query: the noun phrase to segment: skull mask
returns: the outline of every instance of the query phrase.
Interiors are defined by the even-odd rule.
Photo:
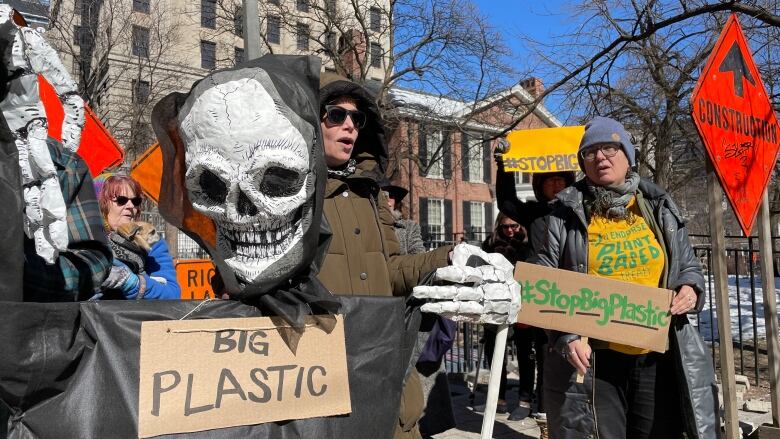
[[[216,72],[195,84],[188,95],[174,94],[162,100],[155,110],[158,119],[155,126],[164,148],[170,142],[184,155],[183,181],[192,209],[213,221],[216,229],[216,239],[213,245],[206,245],[217,265],[232,272],[241,285],[252,287],[250,294],[260,293],[302,272],[312,260],[318,243],[320,205],[315,196],[322,159],[316,139],[316,81],[299,80],[287,70],[272,71],[277,67],[261,59],[250,62],[251,68],[237,68]],[[162,137],[160,121],[169,127]],[[165,215],[165,197],[161,196],[161,211]],[[317,65],[310,75],[316,80]],[[239,292],[229,287],[233,295]]]

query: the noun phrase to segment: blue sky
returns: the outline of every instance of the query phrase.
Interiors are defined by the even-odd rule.
[[[512,49],[515,55],[513,62],[516,69],[523,72],[529,72],[541,78],[545,84],[551,84],[561,78],[544,75],[533,67],[536,61],[531,58],[523,37],[539,41],[548,40],[552,37],[563,35],[572,27],[570,9],[571,2],[562,0],[474,0],[490,21],[495,27],[504,31],[506,41]],[[559,115],[556,109],[558,100],[552,95],[546,100],[546,105],[554,114]],[[524,78],[517,78],[518,81]]]

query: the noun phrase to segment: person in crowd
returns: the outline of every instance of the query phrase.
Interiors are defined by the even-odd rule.
[[[496,153],[495,157],[497,165],[496,178],[496,197],[499,210],[504,213],[525,228],[527,232],[532,233],[532,222],[548,214],[551,210],[549,204],[558,192],[573,184],[576,178],[575,172],[567,171],[544,173],[533,173],[532,178],[532,184],[535,200],[524,202],[517,197],[516,187],[513,173],[505,171],[501,153]]]
[[[394,227],[400,246],[400,254],[418,254],[426,251],[422,240],[420,225],[413,220],[404,218],[402,213],[403,201],[409,191],[402,187],[393,185],[386,179],[380,181],[380,186],[387,197],[389,206],[395,220]]]
[[[378,183],[384,176],[387,153],[382,122],[374,99],[363,87],[335,74],[324,72],[321,78],[320,101],[321,125],[328,176],[323,211],[332,231],[332,239],[318,277],[328,290],[337,295],[408,296],[424,275],[449,263],[450,246],[415,255],[401,255],[398,241],[393,228],[395,221],[387,200]],[[404,384],[399,421],[394,434],[395,438],[409,438],[422,437],[417,424],[422,414],[423,400],[419,376],[412,370]]]
[[[529,244],[534,240],[532,223],[551,212],[550,203],[561,190],[572,185],[576,178],[575,172],[567,171],[544,173],[533,173],[532,178],[532,184],[535,200],[523,202],[517,196],[516,187],[513,173],[505,171],[501,153],[494,156],[497,162],[496,181],[496,197],[499,210],[525,228]],[[542,328],[523,328],[521,332],[533,332],[534,357],[537,370],[536,401],[536,415],[542,426],[545,418],[544,399],[542,389],[544,360],[548,350],[547,335]],[[521,420],[528,415],[527,403],[521,400],[520,404],[510,415],[510,420]]]
[[[112,257],[102,225],[102,221],[90,173],[86,163],[76,154],[67,151],[60,142],[50,137],[46,142],[56,170],[66,207],[69,243],[66,251],[60,253],[54,264],[48,264],[35,252],[35,245],[32,239],[24,237],[24,252],[25,256],[23,286],[24,301],[42,302],[79,301],[88,299],[99,293],[101,285],[111,271]]]
[[[533,226],[540,238],[533,246],[534,254],[529,262],[643,285],[667,288],[676,291],[669,309],[671,316],[669,349],[664,353],[649,352],[635,347],[591,339],[585,344],[579,335],[549,331],[552,349],[545,362],[544,393],[551,438],[581,438],[597,436],[601,438],[680,438],[684,431],[688,438],[718,438],[719,427],[717,391],[712,365],[698,333],[689,323],[687,314],[700,312],[704,302],[701,266],[692,249],[685,224],[675,203],[667,193],[632,170],[635,165],[635,149],[623,125],[612,119],[597,116],[587,124],[578,152],[579,164],[586,177],[557,194],[552,212]],[[627,260],[610,252],[628,242],[640,243],[645,250],[643,260]],[[578,372],[584,379],[576,379]]]
[[[482,243],[482,249],[491,253],[499,253],[505,256],[508,261],[514,264],[520,261],[525,261],[530,255],[530,248],[526,241],[525,229],[517,222],[502,212],[498,212],[493,233]],[[535,374],[532,347],[534,332],[532,327],[516,323],[513,329],[513,339],[517,350],[519,374],[519,406],[528,410],[523,418],[530,414]],[[484,325],[485,350],[488,363],[492,368],[493,353],[497,331],[497,325]],[[507,412],[506,391],[507,380],[506,369],[506,355],[503,359],[503,372],[501,377],[497,412],[503,413]]]
[[[175,268],[165,240],[161,238],[152,225],[139,221],[143,197],[140,184],[131,177],[123,175],[110,175],[102,184],[98,200],[114,258],[110,274],[102,285],[103,294],[102,298],[135,299],[181,299],[181,292],[176,277]]]

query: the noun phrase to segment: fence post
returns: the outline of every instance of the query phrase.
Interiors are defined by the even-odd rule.
[[[778,362],[780,358],[780,346],[778,346],[778,327],[776,295],[774,285],[773,255],[771,237],[768,191],[764,190],[760,213],[759,227],[760,261],[766,330],[770,388],[772,408],[773,425],[776,427],[780,426],[780,395],[778,391],[778,377],[780,373]],[[758,350],[756,346],[756,355]]]
[[[167,245],[168,245],[170,254],[172,259],[178,259],[179,252],[178,249],[178,236],[179,230],[174,226],[166,222],[165,225],[165,237]]]

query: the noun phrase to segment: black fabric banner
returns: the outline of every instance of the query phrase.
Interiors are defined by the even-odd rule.
[[[105,301],[93,302],[45,304],[31,303],[0,303],[4,315],[0,322],[0,398],[11,410],[8,438],[137,438],[139,383],[140,331],[142,321],[189,319],[249,317],[261,316],[256,308],[233,301]],[[398,419],[401,389],[406,367],[404,353],[409,351],[404,344],[404,298],[354,297],[339,297],[345,317],[346,346],[352,413],[348,415],[271,423],[159,437],[218,438],[245,438],[250,437],[280,439],[303,438],[390,438]]]

